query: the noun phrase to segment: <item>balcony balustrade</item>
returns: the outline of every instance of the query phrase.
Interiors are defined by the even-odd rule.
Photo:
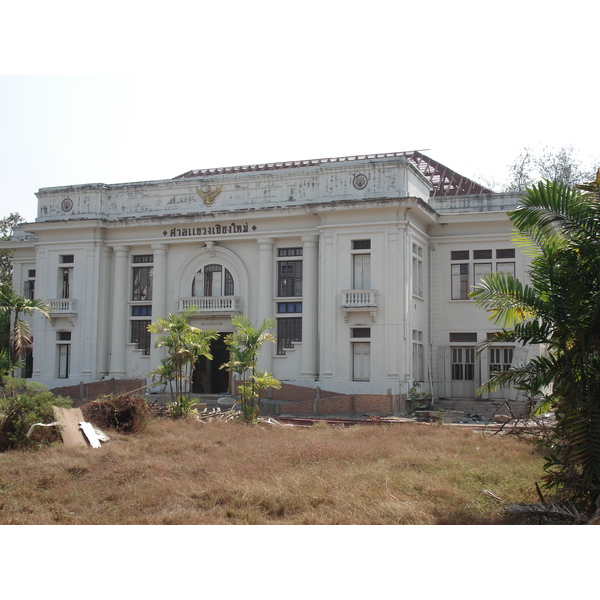
[[[352,290],[343,290],[341,293],[340,309],[344,314],[345,321],[348,321],[349,312],[369,312],[374,323],[376,313],[378,309],[377,304],[377,294],[376,290],[370,290],[354,289]]]
[[[73,324],[77,314],[77,300],[69,298],[64,299],[54,299],[46,300],[46,304],[48,305],[50,318],[52,325],[57,317],[65,317],[70,319]]]
[[[179,302],[179,311],[195,306],[200,313],[209,314],[237,314],[241,312],[240,307],[240,297],[234,296],[225,296],[221,297],[201,297],[181,298]]]

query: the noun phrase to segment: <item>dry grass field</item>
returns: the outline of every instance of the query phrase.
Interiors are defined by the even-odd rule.
[[[156,418],[142,433],[126,435],[107,430],[111,440],[98,449],[70,448],[58,444],[35,452],[8,451],[0,454],[0,524],[74,524],[78,525],[159,524],[327,524],[503,524],[503,504],[481,492],[488,488],[507,503],[536,502],[534,483],[542,475],[542,459],[530,443],[507,436],[490,436],[457,427],[406,423],[337,429],[321,424],[306,428],[264,425],[250,427],[237,423],[199,423],[192,419],[177,421]]]

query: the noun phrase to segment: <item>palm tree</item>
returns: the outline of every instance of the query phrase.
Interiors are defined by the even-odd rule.
[[[531,284],[524,284],[507,274],[495,273],[487,275],[471,294],[477,305],[490,311],[490,318],[503,328],[494,341],[514,340],[522,344],[542,344],[547,352],[505,372],[494,373],[481,391],[509,384],[538,400],[533,412],[538,414],[553,409],[557,420],[546,443],[549,451],[546,461],[544,482],[547,487],[556,487],[584,510],[591,512],[599,508],[600,496],[600,169],[595,181],[575,188],[545,180],[529,189],[523,199],[523,205],[508,214],[516,228],[515,243],[532,256],[529,272]]]
[[[265,370],[261,372],[257,371],[257,365],[259,353],[265,342],[276,342],[275,336],[267,330],[274,327],[277,323],[272,319],[265,319],[260,327],[256,328],[246,316],[240,315],[232,318],[232,323],[236,330],[225,338],[225,342],[230,352],[230,361],[220,367],[240,375],[240,382],[238,389],[244,422],[252,423],[257,420],[259,412],[260,393],[269,387],[280,388],[281,383]]]
[[[158,377],[161,382],[170,386],[171,392],[171,405],[173,413],[176,417],[184,416],[189,412],[190,404],[191,384],[196,360],[202,355],[212,360],[210,352],[210,341],[218,338],[218,333],[214,331],[207,331],[191,326],[188,322],[189,318],[197,314],[196,307],[191,307],[178,313],[170,314],[166,317],[160,317],[148,327],[150,333],[159,334],[154,347],[167,347],[168,357],[162,360],[160,366],[150,374]]]
[[[13,370],[17,367],[25,352],[31,348],[33,343],[30,326],[26,320],[21,317],[24,315],[31,315],[38,313],[45,317],[49,317],[49,308],[41,299],[28,299],[18,294],[8,285],[2,285],[0,288],[0,314],[11,321],[12,325],[10,329],[8,344],[8,358],[9,370]]]

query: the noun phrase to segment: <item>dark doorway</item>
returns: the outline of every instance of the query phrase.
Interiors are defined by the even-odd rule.
[[[229,371],[220,368],[221,365],[229,361],[229,352],[225,343],[224,338],[229,333],[219,333],[219,338],[211,342],[210,352],[214,359],[209,360],[202,356],[196,363],[192,383],[192,392],[202,394],[226,394],[229,390]]]

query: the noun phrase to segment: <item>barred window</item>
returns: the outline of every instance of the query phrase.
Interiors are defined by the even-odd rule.
[[[288,318],[281,318],[277,319],[277,355],[285,355],[285,349],[293,348],[293,343],[302,341],[302,317],[290,317]]]
[[[151,335],[147,328],[151,324],[151,320],[131,320],[131,335],[130,342],[136,344],[138,349],[143,350],[144,355],[149,355],[151,347]]]
[[[371,248],[371,240],[353,240],[352,243],[352,249],[355,250],[366,250]]]
[[[132,262],[135,263],[152,263],[153,261],[153,256],[152,254],[148,254],[146,255],[134,255],[132,258]]]
[[[302,296],[303,269],[301,259],[294,261],[278,261],[278,297],[298,297]]]
[[[303,249],[300,247],[296,248],[278,248],[278,257],[299,257],[303,256]]]

